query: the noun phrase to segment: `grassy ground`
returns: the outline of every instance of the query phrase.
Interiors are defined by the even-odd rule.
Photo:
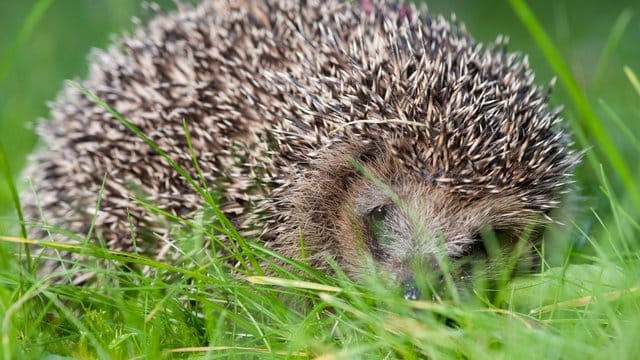
[[[432,11],[447,13],[455,11],[478,40],[490,41],[499,33],[509,34],[513,48],[528,53],[540,83],[546,83],[556,74],[559,81],[551,102],[567,105],[564,115],[575,133],[578,148],[587,149],[585,161],[576,174],[581,204],[564,231],[552,235],[556,243],[568,244],[573,249],[568,256],[548,256],[551,270],[503,284],[496,293],[478,292],[459,301],[454,290],[441,302],[405,302],[375,282],[357,285],[342,277],[329,278],[300,264],[290,264],[305,275],[291,275],[288,269],[273,266],[276,277],[265,277],[255,263],[272,261],[275,255],[253,243],[247,243],[221,224],[188,223],[178,245],[186,249],[197,249],[201,241],[225,233],[238,248],[234,255],[244,261],[235,272],[253,277],[232,277],[228,262],[196,252],[184,259],[190,266],[161,264],[143,257],[110,252],[92,247],[70,250],[87,253],[90,259],[107,259],[108,266],[91,264],[100,275],[99,289],[51,285],[29,276],[18,259],[22,255],[11,236],[20,236],[6,175],[7,163],[14,180],[36,140],[27,124],[47,116],[46,101],[53,99],[63,79],[82,77],[86,71],[85,56],[91,47],[104,47],[112,34],[130,28],[129,17],[146,13],[136,1],[83,2],[70,0],[2,3],[0,8],[0,90],[0,132],[2,176],[0,183],[0,280],[1,355],[5,358],[41,358],[55,354],[77,358],[113,358],[191,356],[211,358],[281,357],[338,358],[466,358],[636,358],[640,333],[639,268],[640,168],[637,155],[640,151],[640,90],[639,5],[629,2],[538,1],[529,8],[522,2],[429,2]],[[123,264],[142,264],[152,269],[151,276],[130,271]]]

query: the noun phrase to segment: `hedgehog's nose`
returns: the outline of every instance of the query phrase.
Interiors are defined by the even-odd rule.
[[[420,290],[417,286],[413,277],[411,276],[403,280],[402,285],[403,297],[407,300],[417,300],[420,298],[421,294]]]

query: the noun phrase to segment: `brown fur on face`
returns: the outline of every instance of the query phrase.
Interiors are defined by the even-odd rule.
[[[539,220],[519,198],[509,194],[488,194],[482,197],[464,196],[436,182],[426,173],[416,174],[407,170],[401,160],[393,156],[391,148],[360,147],[346,144],[330,151],[311,165],[303,181],[299,181],[286,196],[291,216],[277,230],[281,237],[292,236],[273,244],[277,249],[294,258],[300,258],[303,253],[310,254],[305,259],[317,267],[328,270],[327,258],[338,264],[346,273],[355,278],[370,276],[370,272],[387,273],[398,279],[413,278],[415,269],[427,272],[439,269],[438,261],[454,261],[469,256],[487,254],[474,254],[483,248],[481,234],[488,229],[499,229],[511,235],[501,247],[513,247],[518,235]],[[387,241],[381,243],[372,232],[368,218],[373,211],[382,207],[389,207],[386,225],[390,233]],[[537,239],[533,237],[528,239],[534,245]],[[370,266],[372,259],[375,267]]]

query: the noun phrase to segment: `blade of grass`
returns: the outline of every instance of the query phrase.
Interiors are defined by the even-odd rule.
[[[0,142],[0,170],[4,178],[4,180],[8,185],[12,200],[18,219],[21,234],[23,238],[27,238],[27,232],[20,200],[17,189],[15,185],[10,167],[4,150],[4,146]],[[28,244],[24,244],[20,249],[19,259],[22,259],[22,253],[23,249],[26,259],[25,267],[28,274],[33,275],[35,271],[35,267],[31,257],[30,249]],[[20,293],[23,294],[25,285],[22,276],[20,278]],[[23,330],[26,337],[29,332],[26,327]],[[29,314],[25,314],[25,317],[29,317]]]
[[[597,87],[600,83],[609,64],[610,60],[618,46],[633,16],[632,11],[627,8],[622,11],[616,20],[613,27],[610,32],[598,62],[593,80],[594,86]]]
[[[39,246],[103,258],[116,261],[123,263],[132,263],[140,265],[144,265],[185,275],[204,282],[215,283],[219,281],[215,278],[187,269],[174,266],[167,263],[129,252],[112,250],[87,244],[83,246],[69,243],[50,241],[43,241],[7,236],[0,236],[0,240],[5,242]]]
[[[332,286],[314,283],[306,281],[294,280],[273,277],[265,276],[250,276],[245,279],[253,284],[268,285],[288,287],[307,289],[330,292],[334,292],[338,293],[344,291],[344,289]]]
[[[596,138],[602,151],[611,165],[615,170],[628,191],[634,199],[635,206],[640,210],[640,189],[628,165],[604,127],[602,122],[598,117],[584,92],[580,87],[572,74],[570,69],[557,48],[528,5],[525,0],[509,0],[512,8],[529,32],[566,89],[572,101],[582,120],[580,123],[573,121],[572,125],[575,129],[583,126]],[[589,144],[581,144],[585,147]]]
[[[0,60],[0,82],[2,82],[12,66],[20,49],[26,41],[33,30],[54,0],[39,0],[31,8],[16,37],[12,45]]]
[[[608,292],[594,296],[590,295],[578,298],[560,302],[536,308],[530,310],[530,314],[532,315],[545,313],[560,309],[583,307],[587,306],[592,303],[599,300],[608,301],[614,301],[619,299],[624,296],[634,295],[637,296],[637,293],[640,293],[640,288],[636,287],[632,287],[625,290],[617,290]]]
[[[607,103],[600,99],[598,102],[606,113],[610,116],[609,117],[613,122],[622,132],[630,143],[635,147],[636,151],[640,152],[640,141],[634,133],[624,122],[618,115]]]
[[[19,221],[21,234],[23,238],[27,238],[27,232],[24,220],[24,216],[22,210],[20,200],[17,189],[15,185],[3,145],[0,142],[0,170],[4,178],[4,181],[8,184],[12,199]],[[33,269],[29,247],[25,245],[24,250],[26,255],[28,272],[31,273]]]
[[[630,224],[621,218],[620,211],[623,207],[618,200],[619,196],[616,196],[608,178],[604,170],[602,170],[600,175],[601,179],[601,190],[605,196],[609,199],[609,206],[611,210],[611,218],[610,223],[612,227],[614,227],[617,232],[616,236],[609,237],[609,241],[612,249],[616,249],[621,245],[626,254],[632,253],[629,242],[624,240],[629,237],[625,235],[630,233]],[[622,264],[624,261],[624,256],[617,251],[615,251],[616,257],[617,255]],[[617,240],[615,243],[612,241]]]
[[[631,68],[627,66],[626,65],[623,69],[625,74],[634,88],[636,92],[640,95],[640,82],[635,74]]]
[[[276,355],[281,355],[289,357],[291,356],[296,357],[309,357],[309,354],[301,352],[293,352],[274,350],[255,348],[232,346],[209,346],[205,347],[197,347],[181,348],[177,348],[166,350],[167,353],[184,353],[205,352],[209,353],[214,352],[233,350],[245,351],[249,353],[256,353]]]

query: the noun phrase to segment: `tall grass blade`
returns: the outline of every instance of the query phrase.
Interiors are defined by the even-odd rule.
[[[631,10],[627,8],[621,12],[609,34],[603,50],[600,56],[593,80],[594,87],[598,87],[601,82],[605,72],[609,65],[610,61],[622,38],[633,16],[633,14]]]
[[[33,30],[54,0],[39,0],[32,6],[15,39],[12,45],[4,55],[5,56],[0,57],[0,82],[2,82],[14,63],[20,49],[26,41]]]
[[[4,148],[4,147],[0,142],[0,171],[9,188],[15,210],[19,221],[21,234],[25,239],[27,236],[27,232],[24,220],[24,216],[18,192],[14,182],[12,174]],[[25,252],[27,260],[27,267],[31,273],[31,259],[29,247],[25,245]]]
[[[633,70],[629,67],[625,65],[624,70],[625,74],[634,88],[636,92],[640,95],[640,82],[637,77]]]
[[[573,120],[572,124],[575,128],[582,126],[586,127],[588,133],[596,138],[599,146],[610,164],[616,172],[634,200],[635,205],[640,211],[640,188],[627,163],[604,127],[603,123],[598,117],[583,90],[579,86],[567,64],[562,57],[559,51],[528,5],[525,0],[509,0],[511,6],[531,35],[553,69],[557,74],[572,100],[573,104],[581,119],[580,123]],[[582,144],[584,148],[589,144]]]

